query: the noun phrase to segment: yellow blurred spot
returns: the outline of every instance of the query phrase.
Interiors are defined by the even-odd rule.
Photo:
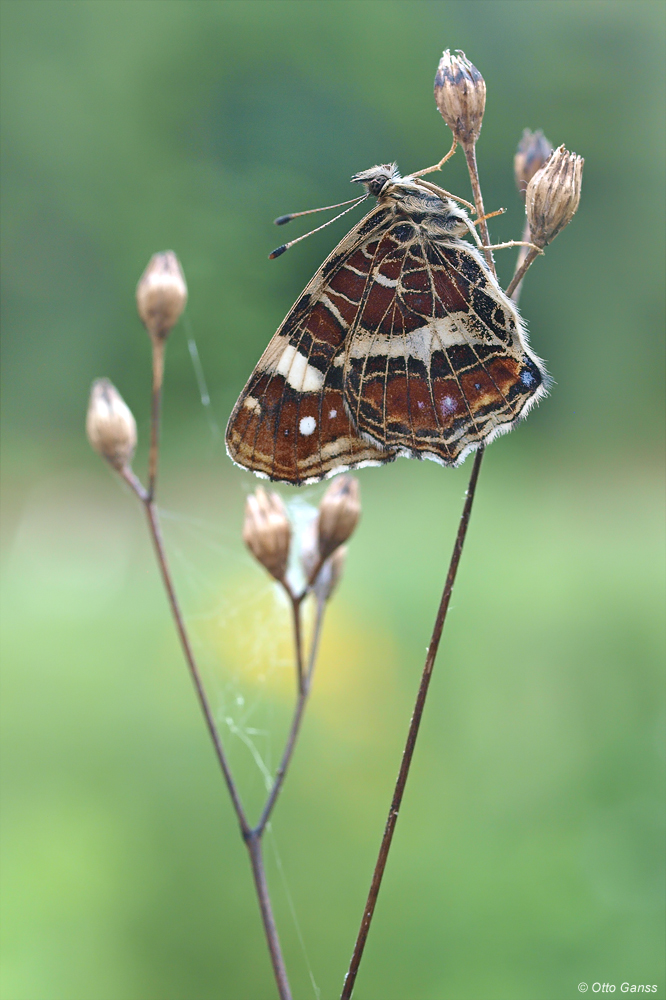
[[[380,739],[394,702],[398,655],[395,641],[389,625],[345,602],[337,593],[327,609],[314,676],[308,713],[336,730],[337,738],[363,743]],[[293,633],[290,606],[279,585],[240,577],[227,591],[235,596],[223,613],[198,624],[197,635],[218,665],[215,670],[218,684],[230,681],[244,691],[249,700],[258,695],[287,706],[293,702],[296,690]],[[309,598],[303,609],[305,651],[309,651],[314,614],[313,602]]]

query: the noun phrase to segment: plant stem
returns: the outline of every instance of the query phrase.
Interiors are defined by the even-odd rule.
[[[281,766],[282,773],[276,781],[270,797],[270,810],[265,808],[259,827],[254,830],[250,828],[209,704],[181,612],[165,552],[157,511],[153,500],[130,469],[125,468],[120,473],[143,504],[161,575],[188,667],[224,779],[237,816],[243,840],[248,850],[263,924],[280,1000],[292,1000],[286,969],[271,906],[261,850],[261,836],[280,789],[295,742],[305,702],[305,695],[300,696],[295,715],[288,755]]]
[[[151,434],[149,458],[148,494],[150,500],[154,499],[155,494],[158,465],[161,397],[164,369],[165,339],[157,337],[152,337],[152,394],[151,417]]]
[[[310,688],[311,680],[317,653],[325,607],[325,601],[317,601],[316,617],[307,670],[303,672],[302,663],[300,670],[302,682],[289,733],[281,761],[276,774],[273,786],[269,794],[260,818],[253,831],[258,837],[262,836],[282,787],[293,753],[299,732]],[[300,640],[300,626],[297,634]],[[298,598],[294,603],[300,605]]]
[[[278,934],[273,915],[265,873],[261,843],[261,834],[251,831],[246,839],[246,843],[249,851],[253,874],[262,917],[280,1000],[292,1000],[292,996],[280,945]]]
[[[479,473],[485,449],[481,444],[476,453],[464,505],[441,599],[430,642],[399,772],[363,916],[340,1000],[350,1000],[367,938],[384,872],[412,759],[428,689],[448,609],[450,599],[467,530]],[[485,214],[476,158],[474,142],[462,143],[466,158],[482,240],[486,247],[491,244]],[[484,250],[492,274],[497,275],[491,251]]]
[[[295,655],[296,661],[297,684],[299,699],[305,695],[305,680],[303,662],[302,641],[301,612],[302,596],[296,597],[288,590],[291,602],[294,636]]]
[[[130,470],[123,470],[122,475],[143,503],[160,572],[183,651],[212,742],[240,825],[242,835],[245,839],[251,832],[222,744],[204,688],[185,625],[173,583],[164,547],[158,515],[154,502]]]
[[[521,283],[527,271],[538,255],[540,255],[538,250],[530,249],[521,263],[519,257],[519,262],[513,277],[506,291],[507,295],[517,301],[519,296]]]
[[[486,219],[478,172],[474,142],[462,144],[467,162],[479,226],[481,240],[487,247],[490,243],[489,232]],[[494,275],[496,273],[491,250],[484,250],[486,259]]]
[[[517,258],[514,276],[515,277],[527,256],[529,248],[521,245]],[[525,243],[530,242],[531,234],[531,229],[526,217],[521,238],[521,242]],[[512,290],[512,293],[507,293],[516,304],[519,299],[522,286],[522,281],[520,278],[517,284]]]
[[[468,526],[484,450],[482,446],[476,453],[466,497],[442,595],[429,646],[398,776],[361,924],[340,1000],[350,1000],[367,938],[393,837],[411,763],[433,669]]]

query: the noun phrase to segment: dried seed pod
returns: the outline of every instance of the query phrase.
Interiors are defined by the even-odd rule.
[[[447,49],[443,54],[438,66],[434,87],[435,100],[439,111],[456,138],[464,146],[475,143],[479,136],[485,107],[486,85],[482,75],[461,50],[457,50],[455,56]]]
[[[245,519],[242,532],[243,541],[260,564],[279,582],[284,582],[288,559],[291,536],[291,527],[282,499],[275,493],[268,493],[260,486],[255,493],[246,498]]]
[[[526,212],[531,232],[531,240],[538,246],[544,248],[570,222],[578,207],[580,199],[584,159],[570,152],[563,145],[554,151],[544,166],[535,173],[528,185],[526,195]]]
[[[358,482],[353,476],[345,475],[335,479],[324,495],[319,506],[318,527],[318,546],[321,559],[326,559],[341,545],[349,539],[357,524],[361,514],[360,493]]]
[[[152,338],[165,339],[180,317],[187,302],[187,287],[181,266],[177,256],[173,251],[164,251],[153,255],[137,286],[136,295],[138,314]]]
[[[86,433],[91,446],[118,470],[129,468],[137,442],[136,422],[130,410],[113,384],[107,378],[100,378],[93,383],[91,390],[86,420]]]
[[[552,145],[541,130],[534,132],[525,128],[514,158],[514,171],[517,187],[524,200],[525,198],[527,186],[534,175],[548,160],[553,151]]]

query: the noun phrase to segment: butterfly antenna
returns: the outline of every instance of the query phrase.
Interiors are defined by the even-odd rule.
[[[328,206],[282,215],[274,220],[274,224],[279,226],[285,224],[298,217],[341,207],[348,205],[359,200],[359,195],[346,201]]]
[[[321,230],[338,219],[349,212],[368,197],[370,193],[366,193],[358,198],[352,200],[354,204],[320,226],[277,248],[268,255],[270,259],[274,259],[279,256],[292,246],[311,235]],[[297,214],[308,214],[306,212]]]

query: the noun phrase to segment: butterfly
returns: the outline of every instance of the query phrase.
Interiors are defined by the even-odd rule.
[[[351,180],[363,184],[377,204],[346,236],[323,263],[275,333],[234,407],[226,431],[226,448],[233,462],[265,478],[302,486],[350,469],[389,463],[401,456],[435,461],[446,466],[458,466],[470,452],[512,428],[547,391],[548,377],[542,361],[529,349],[526,331],[515,306],[502,290],[479,249],[462,237],[475,232],[466,212],[440,189],[414,175],[401,177],[395,164],[382,164],[357,174]]]

